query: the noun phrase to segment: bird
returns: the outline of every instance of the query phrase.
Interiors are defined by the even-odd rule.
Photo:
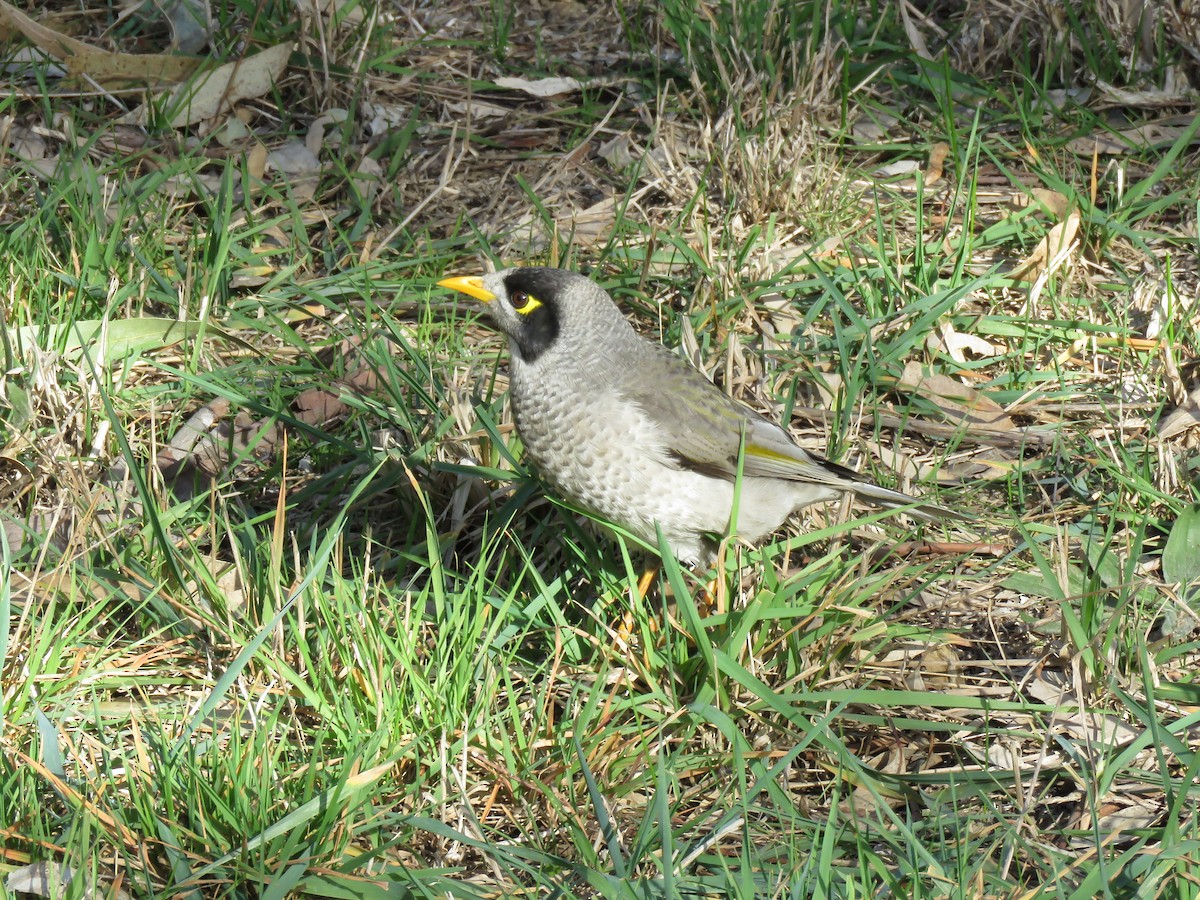
[[[775,531],[798,509],[850,493],[889,507],[903,507],[928,520],[965,518],[957,513],[876,484],[856,472],[800,447],[784,428],[727,395],[688,362],[658,342],[639,335],[603,287],[581,274],[556,267],[513,267],[487,274],[444,278],[436,284],[478,300],[487,319],[508,338],[511,407],[525,451],[546,483],[564,499],[658,548],[659,529],[676,559],[692,567],[711,564],[723,536],[733,534],[753,544]]]

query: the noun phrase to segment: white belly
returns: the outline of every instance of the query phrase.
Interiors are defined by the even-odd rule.
[[[656,522],[677,557],[688,563],[707,562],[706,534],[724,535],[729,529],[735,489],[733,482],[680,467],[671,460],[651,423],[640,409],[609,396],[592,397],[586,408],[560,400],[544,383],[535,403],[515,403],[517,425],[529,455],[545,478],[564,498],[632,532],[652,546],[657,546]],[[748,478],[740,486],[737,532],[752,542],[778,527],[799,503],[793,486],[778,479]]]

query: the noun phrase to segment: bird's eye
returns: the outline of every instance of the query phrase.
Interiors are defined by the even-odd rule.
[[[527,316],[543,305],[537,298],[523,291],[518,290],[511,293],[510,300],[514,309],[518,314]]]

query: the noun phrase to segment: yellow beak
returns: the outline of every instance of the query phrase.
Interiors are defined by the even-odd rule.
[[[462,276],[460,277],[448,278],[437,282],[438,286],[454,290],[468,295],[485,303],[493,302],[497,297],[483,286],[483,279],[479,276]]]

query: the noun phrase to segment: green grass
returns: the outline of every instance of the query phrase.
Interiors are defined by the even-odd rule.
[[[1128,35],[1091,7],[1020,50],[970,62],[954,55],[971,23],[945,19],[947,57],[924,61],[889,10],[720,2],[594,10],[487,2],[444,12],[364,6],[318,21],[280,5],[226,4],[214,24],[213,55],[223,61],[283,39],[301,39],[284,84],[240,107],[252,137],[225,147],[208,126],[127,137],[113,111],[45,79],[15,80],[2,108],[18,128],[41,128],[56,168],[22,163],[10,130],[0,190],[0,256],[5,262],[0,474],[6,542],[0,543],[0,896],[47,863],[79,873],[64,895],[190,896],[927,897],[1189,897],[1198,874],[1195,618],[1199,457],[1186,439],[1157,429],[1195,379],[1197,186],[1192,126],[1159,145],[1093,161],[1066,142],[1109,128],[1103,103],[1054,101],[1079,76],[1138,88],[1182,52],[1171,31],[1156,31],[1144,68],[1129,68]],[[812,510],[755,549],[730,541],[713,573],[688,572],[667,558],[646,597],[636,591],[646,549],[599,529],[536,483],[510,422],[504,342],[433,285],[441,277],[527,260],[591,269],[646,334],[683,348],[716,382],[840,462],[978,517],[967,525],[924,530],[868,508]],[[1079,214],[1078,248],[1037,282],[1012,274],[1062,220],[1046,206],[1012,207],[1030,186],[1059,192]],[[255,170],[255,148],[305,140],[311,120],[335,107],[349,112],[321,145],[313,183]],[[623,73],[635,78],[548,100],[495,89],[496,77]],[[913,386],[912,372],[945,377],[1002,411],[986,436],[942,393]],[[162,26],[127,17],[108,36],[128,52],[158,49]],[[200,409],[221,427],[189,458],[183,425]],[[596,236],[570,217],[612,197],[614,219]],[[597,149],[619,134],[630,139],[630,160],[610,166]],[[949,148],[940,179],[927,162],[940,143]],[[101,42],[102,17],[71,32]]]

